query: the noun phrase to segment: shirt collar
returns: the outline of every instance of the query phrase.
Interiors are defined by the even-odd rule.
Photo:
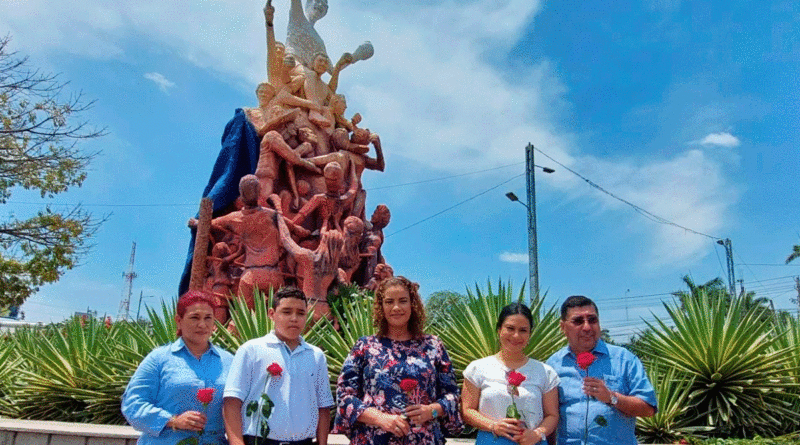
[[[186,349],[188,353],[189,352],[184,341],[182,337],[180,337],[170,345],[170,352],[176,353],[182,349]],[[218,356],[221,356],[220,352],[218,347],[213,344],[210,344],[210,349],[205,352],[210,352]]]
[[[285,346],[290,353],[296,353],[309,348],[308,344],[304,340],[302,336],[298,337],[300,341],[297,347],[293,350],[289,350],[288,345],[277,337],[274,330],[273,330],[264,337],[266,343],[271,344],[276,344]]]
[[[598,339],[598,341],[594,348],[593,347],[592,353],[595,354],[609,355],[609,351],[607,345],[602,339]],[[565,348],[565,355],[569,355],[575,358],[576,356],[572,351],[568,344]]]

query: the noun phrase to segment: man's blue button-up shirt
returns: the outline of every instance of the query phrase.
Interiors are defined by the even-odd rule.
[[[613,407],[588,396],[583,391],[583,380],[587,372],[578,368],[575,355],[567,346],[553,354],[546,363],[554,368],[560,377],[559,392],[560,415],[557,445],[582,445],[588,423],[588,445],[636,445],[635,428],[636,418],[624,414]],[[656,395],[640,360],[632,353],[624,348],[606,344],[600,339],[592,352],[597,358],[588,369],[588,376],[604,380],[608,389],[623,395],[636,396],[657,409]]]
[[[144,358],[131,379],[123,396],[121,410],[131,426],[143,433],[138,442],[141,445],[173,445],[182,439],[189,437],[197,437],[197,433],[180,430],[174,431],[170,428],[164,428],[171,417],[190,410],[204,412],[202,405],[197,399],[197,391],[202,388],[214,387],[214,396],[206,411],[207,421],[200,443],[217,444],[226,443],[222,418],[222,404],[225,381],[233,358],[232,354],[216,346],[211,346],[198,360],[188,349],[180,337],[176,342],[155,349]]]

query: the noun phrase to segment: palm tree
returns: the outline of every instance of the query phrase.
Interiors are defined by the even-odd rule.
[[[699,285],[695,283],[690,275],[686,275],[681,278],[689,289],[689,292],[681,291],[673,292],[673,296],[677,297],[681,303],[681,309],[685,308],[690,300],[696,300],[702,294],[714,298],[722,298],[727,304],[731,298],[723,280],[718,277]]]
[[[792,253],[788,256],[785,262],[788,264],[792,261],[798,258],[800,258],[800,245],[795,245],[794,244]]]

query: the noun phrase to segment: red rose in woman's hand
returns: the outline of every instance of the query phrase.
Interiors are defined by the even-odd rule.
[[[214,388],[205,388],[197,390],[197,397],[198,401],[202,403],[205,406],[209,404],[213,401]]]
[[[596,356],[590,352],[583,352],[578,354],[576,358],[577,365],[583,370],[587,370],[590,365],[596,360]]]
[[[418,383],[416,380],[408,378],[401,380],[400,385],[400,387],[404,392],[409,393],[411,392],[417,387]]]
[[[526,379],[526,376],[516,371],[511,371],[510,373],[509,371],[507,378],[509,385],[514,386],[518,386],[522,384]]]
[[[273,376],[278,377],[280,377],[283,371],[280,365],[275,362],[272,363],[272,364],[267,367],[267,371]]]

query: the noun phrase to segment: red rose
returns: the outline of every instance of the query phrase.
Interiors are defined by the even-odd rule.
[[[197,390],[197,398],[204,406],[210,404],[213,400],[214,388],[205,388]]]
[[[418,383],[416,380],[408,378],[404,379],[400,382],[400,387],[404,392],[409,393],[411,392],[417,387]]]
[[[276,377],[280,377],[283,371],[280,365],[275,362],[272,363],[272,364],[267,367],[267,371],[273,376]]]
[[[512,371],[508,373],[507,378],[509,385],[517,387],[521,385],[526,379],[526,376],[516,371]]]
[[[587,370],[589,366],[593,363],[596,358],[596,356],[590,352],[583,352],[578,354],[576,358],[577,364],[582,370]]]

